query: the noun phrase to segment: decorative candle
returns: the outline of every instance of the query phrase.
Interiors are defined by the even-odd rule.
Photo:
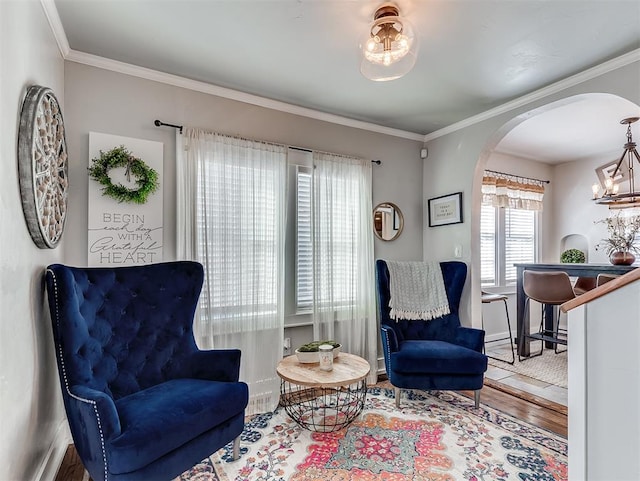
[[[318,347],[319,353],[319,361],[320,369],[326,371],[331,371],[333,368],[333,346],[328,344],[323,344]]]
[[[611,195],[612,187],[613,189],[613,179],[610,177],[608,177],[605,181],[605,195]]]

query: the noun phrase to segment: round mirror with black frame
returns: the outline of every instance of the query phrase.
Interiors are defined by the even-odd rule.
[[[380,239],[384,241],[391,241],[397,239],[402,232],[404,224],[403,214],[397,205],[391,202],[381,202],[373,210],[374,234]]]

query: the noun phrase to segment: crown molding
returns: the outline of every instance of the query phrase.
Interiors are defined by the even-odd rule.
[[[592,79],[635,62],[640,61],[640,48],[569,77],[543,88],[486,111],[425,135],[423,141],[427,142],[497,116],[556,93],[568,88]]]
[[[42,6],[62,56],[66,60],[183,88],[266,108],[340,125],[412,140],[427,142],[497,116],[632,63],[640,60],[640,49],[635,50],[504,104],[425,135],[387,127],[319,111],[223,87],[121,62],[71,49],[59,16],[54,0],[40,0]]]
[[[158,71],[78,51],[71,49],[65,59],[74,62],[166,84],[221,97],[270,109],[332,123],[402,138],[419,141],[423,141],[423,135],[344,117],[286,103],[235,90]]]
[[[158,71],[78,51],[71,49],[55,4],[53,0],[40,0],[50,26],[64,60],[75,62],[166,84],[221,97],[274,110],[345,126],[402,138],[418,141],[423,141],[423,135],[416,133],[387,127],[367,122],[356,120],[254,95],[235,90]]]
[[[65,60],[70,51],[69,43],[56,7],[54,1],[55,0],[39,0],[43,9],[63,59]]]

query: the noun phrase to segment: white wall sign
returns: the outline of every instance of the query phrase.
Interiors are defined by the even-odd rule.
[[[87,175],[88,183],[88,266],[115,266],[145,264],[161,262],[163,257],[163,143],[100,133],[89,132],[89,167],[93,158],[98,158],[101,152],[107,152],[116,147],[123,146],[134,156],[140,159],[158,173],[159,189],[150,195],[144,204],[120,202],[103,194],[101,185]],[[134,176],[127,180],[124,167],[111,169],[109,176],[114,184],[119,183],[131,189],[137,189]]]

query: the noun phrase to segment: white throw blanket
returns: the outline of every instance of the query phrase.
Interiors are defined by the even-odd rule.
[[[428,320],[440,317],[450,313],[449,305],[439,261],[423,262],[409,262],[387,261],[390,277],[390,318],[398,320],[404,319],[415,320]]]

